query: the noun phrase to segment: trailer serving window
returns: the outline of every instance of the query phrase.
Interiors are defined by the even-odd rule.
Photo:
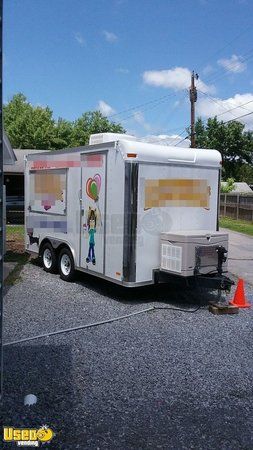
[[[30,187],[29,210],[32,212],[44,213],[49,214],[66,215],[67,181],[67,169],[51,169],[49,170],[36,170],[30,172]]]

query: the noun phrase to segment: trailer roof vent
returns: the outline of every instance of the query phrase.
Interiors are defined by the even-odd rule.
[[[94,134],[90,135],[89,144],[90,145],[94,145],[108,142],[112,142],[120,140],[127,140],[136,141],[136,137],[135,137],[131,135],[116,133],[97,133],[99,134]]]

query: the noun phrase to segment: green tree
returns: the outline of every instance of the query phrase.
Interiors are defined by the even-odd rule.
[[[86,112],[79,118],[74,123],[61,118],[54,120],[52,110],[48,107],[32,106],[21,92],[12,97],[8,104],[4,105],[4,127],[13,148],[34,149],[59,149],[88,144],[90,134],[95,133],[108,132],[125,133],[124,128],[119,124],[110,121],[98,111],[90,111]]]
[[[52,111],[47,107],[44,108],[39,106],[35,107],[31,105],[23,94],[20,93],[15,95],[7,105],[4,105],[3,111],[4,117],[4,126],[13,148],[48,149],[52,149],[52,141],[54,134],[54,123]]]
[[[62,118],[59,118],[57,122],[55,123],[53,140],[52,141],[52,145],[54,149],[60,149],[67,148],[72,146],[72,140],[73,126],[72,122],[66,120]]]
[[[221,192],[224,193],[228,193],[234,190],[235,186],[235,180],[232,178],[228,178],[226,182],[226,183],[221,185]]]
[[[203,148],[216,149],[221,152],[223,160],[223,177],[226,179],[231,177],[237,180],[239,179],[240,170],[244,164],[253,165],[253,132],[244,132],[244,125],[237,121],[227,122],[229,123],[219,122],[216,117],[208,120],[206,124],[199,118],[196,123],[196,144],[198,148]]]
[[[196,141],[196,146],[199,148],[205,148],[207,144],[207,134],[206,129],[204,124],[200,118],[198,118],[195,125]],[[188,133],[190,136],[190,129],[188,129]]]
[[[243,164],[240,169],[238,175],[238,181],[243,181],[249,184],[253,185],[253,165],[247,164]]]
[[[75,146],[85,145],[88,144],[90,135],[92,134],[106,132],[125,133],[124,128],[119,124],[110,121],[99,111],[89,111],[84,113],[81,117],[76,120],[73,125],[72,140],[72,145]]]

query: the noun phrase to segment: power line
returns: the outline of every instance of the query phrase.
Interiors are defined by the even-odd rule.
[[[138,110],[144,111],[158,107],[164,103],[170,98],[176,95],[175,93],[171,94],[168,94],[158,98],[149,101],[121,111],[107,116],[109,118],[113,118],[129,112],[134,111],[133,113],[126,116],[118,120],[122,122],[126,121],[131,118],[135,116]],[[225,71],[225,73],[219,73],[220,71],[208,78],[205,82],[212,82],[217,80],[225,76],[229,72],[229,68],[237,68],[241,63],[245,62],[253,57],[253,49],[251,49],[242,56],[245,56],[241,60],[234,64],[228,64],[228,70]],[[219,104],[225,111],[225,112],[218,115],[217,116],[221,115],[243,106],[239,106],[231,109],[232,110],[226,110],[226,107],[210,96],[209,98],[215,103]],[[228,46],[237,38],[235,37],[228,43],[215,53],[215,54],[221,51]],[[239,36],[245,33],[247,30],[237,35]],[[201,91],[198,91],[201,93],[208,96],[208,95]],[[161,140],[167,140],[168,138],[165,139],[161,138]],[[160,141],[160,139],[157,140]]]
[[[231,119],[227,121],[223,122],[223,124],[225,124],[231,122],[237,121],[237,120],[250,115],[253,114],[253,110],[252,112],[247,113],[243,115],[237,117],[233,119]],[[182,142],[188,138],[188,136],[187,136],[181,140],[176,144],[174,145],[177,146]]]
[[[203,65],[209,62],[211,58],[219,53],[229,46],[230,46],[231,43],[237,40],[250,29],[251,31],[252,27],[252,24],[251,24],[247,27],[241,32],[237,35],[231,40],[228,42],[222,47],[218,50],[213,53],[209,58],[209,60],[206,60],[206,63],[203,63]]]
[[[250,112],[246,114],[239,116],[234,119],[233,119],[223,122],[224,124],[226,123],[235,121],[239,119],[250,115],[253,114],[253,110],[252,112]]]
[[[238,68],[240,65],[240,63],[244,63],[245,62],[250,58],[251,58],[253,49],[250,49],[242,55],[240,56],[240,60],[234,63],[227,63],[228,70],[229,69],[234,68]],[[216,73],[213,74],[208,77],[207,76],[206,82],[212,82],[218,76],[219,76],[220,71],[223,75],[223,71],[227,69],[224,67],[223,67],[216,70]]]
[[[180,97],[174,104],[173,107],[169,110],[163,111],[165,110],[159,111],[159,115],[156,115],[156,122],[159,118],[160,120],[161,113],[163,116],[163,120],[158,129],[163,131],[159,131],[159,134],[164,134],[168,132],[166,131],[164,131],[164,129],[172,119],[174,117],[173,113],[175,110],[179,110],[183,105],[186,99],[186,96],[188,100],[188,92],[185,90],[187,93],[187,97],[186,94],[183,90],[180,96],[179,94],[179,98]],[[183,127],[179,127],[176,129],[180,129]]]
[[[244,63],[252,59],[253,55],[253,49],[251,49],[242,56],[248,56],[247,58],[245,57],[241,57],[241,58],[238,62],[233,64],[234,63],[227,64],[227,68],[217,69],[215,74],[212,75],[205,80],[204,79],[205,83],[212,83],[222,78],[228,74],[229,73],[230,73],[229,69],[237,69],[239,68],[241,63]]]
[[[220,107],[221,107],[226,110],[225,111],[214,116],[218,117],[227,113],[230,113],[236,109],[240,108],[244,109],[248,112],[250,112],[248,109],[244,108],[244,106],[250,103],[253,103],[253,100],[251,100],[243,104],[239,105],[236,106],[230,109],[227,109],[221,102],[223,101],[221,100],[216,99],[209,95],[199,90],[200,93],[206,96],[212,101]],[[234,115],[233,113],[232,115]]]
[[[117,113],[112,114],[108,116],[107,117],[107,118],[111,118],[131,111],[141,109],[147,105],[152,104],[158,102],[162,100],[168,99],[168,98],[177,95],[174,93],[172,94],[168,94],[158,98],[152,100],[129,108],[121,111]]]
[[[170,140],[178,138],[185,133],[186,126],[181,133],[174,138],[170,137],[162,138],[158,138],[158,139],[151,142],[152,144],[155,143],[159,143],[161,142]],[[184,137],[183,141],[185,139]],[[176,145],[179,143],[175,144]],[[169,133],[169,130],[168,131]]]
[[[216,115],[214,116],[217,117],[218,117],[227,113],[232,113],[230,112],[236,109],[241,108],[246,109],[242,107],[246,106],[248,104],[253,103],[253,100],[251,100],[249,101],[244,103],[228,110],[227,109],[223,112]],[[201,91],[198,91],[202,94],[207,96],[211,100],[215,103],[224,108],[225,108],[225,106],[218,103],[220,101],[213,98],[207,94]],[[205,119],[206,122],[209,119]],[[252,114],[252,112],[250,112],[248,113]],[[248,111],[247,108],[246,111]],[[236,117],[234,118],[239,118],[237,117]],[[231,120],[233,120],[232,118]]]
[[[133,113],[124,117],[121,119],[119,119],[121,123],[122,122],[127,121],[129,119],[136,116],[137,113],[138,115],[138,112],[143,112],[149,110],[154,109],[158,107],[162,104],[166,103],[166,101],[164,100],[155,104],[147,106],[147,107],[137,110]],[[174,96],[177,94],[173,94]]]
[[[229,110],[230,111],[234,110],[235,109],[241,108],[246,110],[246,111],[250,112],[249,110],[244,107],[246,105],[253,102],[253,100],[251,100],[241,105],[239,105]],[[225,111],[224,113],[220,113],[219,115],[225,114]],[[230,103],[232,103],[231,101]]]
[[[181,140],[176,144],[174,145],[177,146],[182,142],[189,138],[189,136],[187,136]]]

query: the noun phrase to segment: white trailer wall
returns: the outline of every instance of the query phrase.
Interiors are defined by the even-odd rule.
[[[84,200],[82,207],[85,211],[89,207],[85,194],[86,178],[82,179],[82,155],[86,154],[84,146],[79,152],[55,152],[40,156],[29,156],[26,166],[25,188],[26,194],[25,214],[26,218],[26,230],[33,235],[26,234],[26,249],[38,254],[38,238],[40,243],[45,238],[51,238],[69,244],[74,254],[76,266],[95,274],[94,266],[81,261],[80,255],[81,235],[84,231],[81,225],[82,221],[80,216],[81,208],[80,198]],[[109,146],[103,146],[102,152],[106,152],[106,163],[107,171],[105,175],[106,179],[105,195],[106,213],[101,219],[105,226],[105,238],[104,271],[103,275],[121,281],[123,274],[123,250],[124,228],[124,161],[119,151]],[[35,199],[35,192],[34,173],[49,173],[57,175],[63,171],[66,166],[66,195],[66,205],[56,202],[55,206],[45,210],[43,203],[49,197],[41,195]],[[92,146],[92,154],[101,151],[101,147]],[[58,214],[53,214],[53,208],[57,208]]]
[[[59,152],[58,154],[54,153],[39,156],[34,155],[30,155],[26,165],[25,192],[25,206],[26,248],[31,251],[38,253],[39,248],[37,242],[41,243],[44,238],[51,237],[59,240],[63,242],[68,242],[73,251],[74,256],[77,262],[79,261],[80,223],[80,184],[81,178],[80,157],[79,153],[68,154]],[[53,199],[51,206],[48,208],[54,194],[57,198],[58,180],[58,174],[66,171],[66,192],[63,192],[63,204],[66,208],[62,208],[57,200]],[[34,178],[32,174],[46,173],[51,175],[50,185],[47,195],[44,189],[37,184],[35,193]],[[44,204],[48,201],[48,205]]]
[[[169,164],[163,165],[139,164],[139,171],[138,194],[138,211],[137,234],[136,257],[136,282],[152,281],[152,269],[159,268],[160,262],[160,233],[172,231],[205,229],[210,230],[216,230],[217,218],[217,206],[218,190],[219,170],[216,168],[178,166]],[[145,180],[165,180],[169,179],[180,180],[207,180],[207,184],[210,188],[210,195],[208,207],[196,206],[172,206],[154,207],[149,209],[145,209]]]
[[[124,161],[120,152],[113,148],[108,152],[107,169],[107,195],[106,202],[107,206],[106,223],[106,234],[105,257],[105,276],[121,281],[123,274],[123,251],[124,229],[124,186],[125,174]]]

